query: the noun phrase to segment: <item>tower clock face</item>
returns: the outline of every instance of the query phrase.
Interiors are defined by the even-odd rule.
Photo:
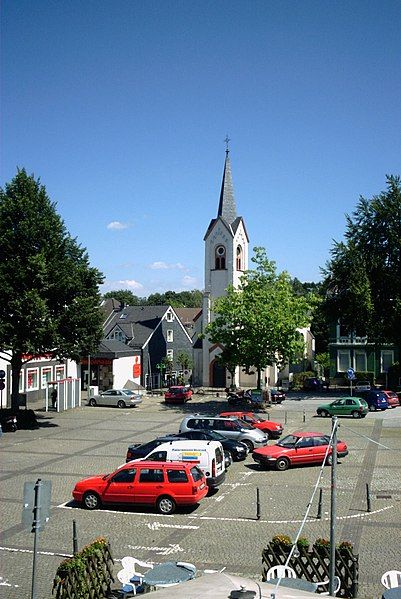
[[[225,248],[223,246],[219,246],[216,251],[217,254],[221,256],[223,256],[225,253]]]

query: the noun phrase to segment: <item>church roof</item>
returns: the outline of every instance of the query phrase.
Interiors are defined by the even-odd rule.
[[[231,166],[229,155],[229,151],[227,148],[221,189],[218,212],[218,217],[222,217],[230,226],[234,222],[237,217],[236,203],[235,203],[232,179]]]

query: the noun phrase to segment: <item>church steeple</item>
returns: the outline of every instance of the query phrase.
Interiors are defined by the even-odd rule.
[[[218,217],[222,217],[230,226],[234,222],[237,217],[237,211],[234,196],[230,161],[228,143],[229,139],[226,137],[226,156],[219,202]]]

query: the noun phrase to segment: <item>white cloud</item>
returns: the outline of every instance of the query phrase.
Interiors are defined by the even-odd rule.
[[[134,280],[120,280],[119,279],[118,284],[121,285],[134,289],[143,289],[144,286],[140,283]]]
[[[181,263],[169,264],[163,261],[157,261],[150,264],[150,268],[153,270],[185,270],[185,268]]]
[[[197,287],[197,278],[195,277],[189,276],[187,275],[182,278],[182,282],[181,280],[183,286],[188,288],[193,289]]]
[[[107,225],[107,229],[112,230],[121,230],[126,229],[130,226],[126,223],[123,223],[119,221],[112,221]]]

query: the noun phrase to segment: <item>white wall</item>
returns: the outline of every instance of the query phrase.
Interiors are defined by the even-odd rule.
[[[128,357],[123,357],[113,360],[113,388],[119,389],[124,387],[127,381],[128,380],[133,381],[138,384],[140,384],[140,376],[135,378],[134,379],[133,372],[134,361],[137,356],[126,356]]]

